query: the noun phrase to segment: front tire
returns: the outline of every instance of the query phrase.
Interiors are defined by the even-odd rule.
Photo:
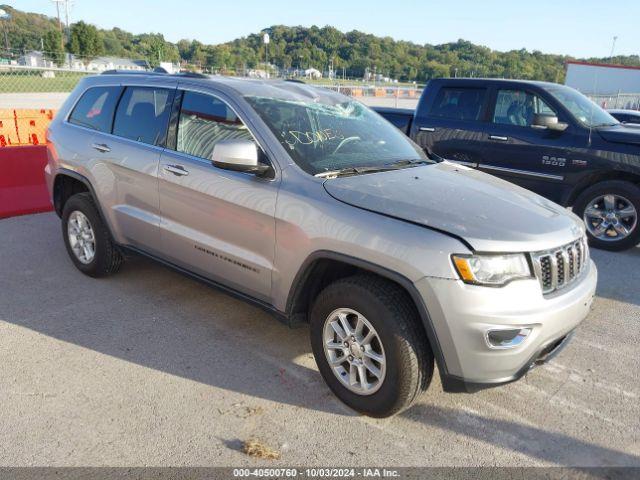
[[[76,267],[83,273],[92,277],[103,277],[116,272],[123,262],[123,258],[111,238],[110,232],[102,220],[90,193],[79,193],[68,199],[64,206],[62,216],[62,234],[68,254]]]
[[[637,185],[625,181],[613,180],[598,183],[588,188],[576,199],[573,210],[585,223],[590,245],[596,248],[613,251],[621,251],[637,245],[640,241],[640,189]]]
[[[364,274],[339,280],[326,287],[316,298],[311,310],[311,343],[318,368],[329,387],[339,399],[355,410],[374,417],[387,417],[408,408],[422,392],[428,388],[433,372],[433,357],[416,309],[407,294],[395,284],[378,277]]]

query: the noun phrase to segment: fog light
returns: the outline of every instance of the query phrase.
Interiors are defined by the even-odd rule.
[[[506,329],[488,330],[486,333],[486,340],[489,347],[495,349],[507,349],[516,347],[524,342],[533,329],[530,328],[523,328],[519,329]]]

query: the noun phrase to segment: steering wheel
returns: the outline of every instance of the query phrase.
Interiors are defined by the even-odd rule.
[[[358,136],[350,136],[352,137],[347,137],[342,140],[335,149],[332,154],[336,154],[343,146],[349,143],[351,143],[355,141],[361,141],[361,138]]]

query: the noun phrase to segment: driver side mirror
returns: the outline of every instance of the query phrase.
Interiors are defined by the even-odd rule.
[[[557,116],[550,114],[534,114],[533,122],[532,123],[532,127],[537,128],[544,128],[555,131],[563,131],[568,128],[568,124],[563,122],[559,122]]]
[[[211,158],[214,166],[222,169],[241,172],[252,173],[256,175],[261,176],[272,170],[270,166],[259,163],[259,154],[257,145],[252,140],[234,139],[220,140],[214,147]]]

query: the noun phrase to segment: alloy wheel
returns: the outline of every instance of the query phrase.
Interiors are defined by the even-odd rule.
[[[83,264],[89,264],[95,258],[95,237],[93,229],[87,217],[81,212],[77,210],[72,212],[69,216],[67,224],[67,230],[69,243],[76,258]]]
[[[583,218],[587,229],[592,236],[603,241],[619,241],[627,237],[633,232],[637,225],[638,219],[638,213],[632,203],[626,198],[620,195],[612,194],[607,194],[596,197],[588,203],[584,211]]]
[[[323,332],[323,343],[325,356],[334,374],[346,389],[360,395],[370,395],[374,393],[381,387],[385,377],[386,369],[386,359],[384,349],[380,338],[377,332],[370,322],[361,314],[353,309],[341,308],[333,311],[325,320]]]

